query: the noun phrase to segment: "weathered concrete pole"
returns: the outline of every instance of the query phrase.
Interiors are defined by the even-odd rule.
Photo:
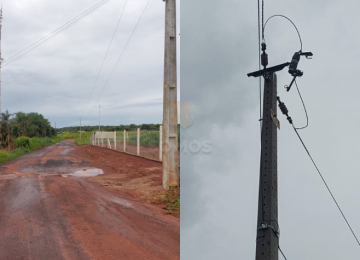
[[[163,174],[163,188],[168,190],[170,186],[179,186],[178,151],[177,128],[177,73],[176,50],[176,0],[166,0],[165,13],[165,44],[164,67],[163,116],[163,142],[162,146]]]
[[[159,160],[162,161],[162,126],[160,126],[159,135]]]

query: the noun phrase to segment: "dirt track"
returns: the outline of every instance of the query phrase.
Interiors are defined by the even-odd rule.
[[[110,158],[104,167],[99,167],[100,161],[96,162],[91,161],[92,154],[98,152],[100,148],[90,147],[80,148],[73,145],[71,141],[66,141],[19,158],[0,167],[0,260],[31,259],[41,260],[74,259],[78,260],[87,259],[180,259],[180,249],[179,218],[162,214],[163,210],[158,206],[145,203],[145,195],[160,193],[158,174],[159,163],[109,150],[105,151],[116,157],[114,161],[128,162],[132,172],[128,174],[125,166],[120,168],[121,172],[116,172],[112,166]],[[77,171],[85,173],[95,166],[104,170],[104,174],[92,178],[76,177],[72,174]],[[135,179],[139,185],[135,190],[145,187],[146,193],[131,192],[133,182],[130,177],[134,174],[138,174]]]

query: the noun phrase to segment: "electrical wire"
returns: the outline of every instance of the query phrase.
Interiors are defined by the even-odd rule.
[[[104,57],[98,73],[92,89],[87,102],[86,106],[88,106],[89,102],[94,90],[99,78],[101,72],[103,68],[103,66],[107,57],[111,46],[117,31],[119,25],[123,15],[125,8],[127,4],[128,0],[126,0],[122,10],[113,34],[110,42],[105,55]]]
[[[7,65],[11,63],[29,52],[41,45],[60,33],[67,29],[92,13],[99,8],[111,0],[103,0],[90,8],[86,11],[71,20],[51,33],[39,40],[20,52],[10,58],[6,61],[5,60],[4,65]]]
[[[261,69],[261,55],[260,38],[260,0],[258,0],[258,42],[259,60],[259,72]],[[259,113],[260,131],[260,135],[261,137],[261,132],[262,120],[261,122],[262,114],[262,110],[261,87],[261,77],[259,77],[259,100],[260,108]],[[263,33],[263,26],[262,28],[262,35]]]
[[[305,111],[306,119],[306,125],[303,127],[298,127],[296,128],[297,130],[304,129],[307,127],[308,127],[308,116],[305,104],[304,103],[303,99],[300,93],[296,80],[295,79],[295,84],[300,98],[303,105],[304,111]]]
[[[278,248],[285,260],[287,260],[287,259],[285,255],[281,249],[279,245]]]
[[[131,34],[122,51],[109,76],[100,93],[97,99],[98,100],[102,94],[108,83],[111,77],[117,66],[117,65],[126,49],[135,31],[140,23],[141,20],[147,8],[151,1],[152,0],[149,0],[144,9]]]
[[[299,37],[300,43],[301,46],[300,51],[302,51],[302,40],[299,32],[296,26],[292,21],[292,20],[287,17],[283,15],[274,15],[270,17],[266,20],[264,27],[263,31],[264,30],[265,33],[265,28],[268,21],[274,17],[282,17],[288,20],[292,23],[296,30]],[[265,42],[265,38],[263,35],[263,39]]]
[[[127,48],[128,45],[137,28],[140,23],[141,20],[151,1],[152,0],[149,0],[144,9],[132,32],[125,45],[120,55],[115,64],[102,89],[95,102],[96,103],[99,99],[107,85],[115,70],[123,54]],[[87,116],[90,114],[92,109],[91,108]],[[95,105],[95,104],[91,107],[93,108]]]
[[[293,123],[292,125],[294,130],[302,144],[304,148],[312,162],[321,178],[331,196],[341,214],[346,223],[354,237],[360,247],[360,243],[352,228],[344,214],[339,205],[332,192],[331,191],[324,178],[316,164],[309,152],[307,148],[297,130],[297,127],[296,129]]]

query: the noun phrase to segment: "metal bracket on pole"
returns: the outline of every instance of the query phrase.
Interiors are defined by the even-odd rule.
[[[273,230],[278,237],[279,237],[280,233],[279,229],[276,229],[273,225],[266,223],[262,223],[258,228],[257,230],[267,229],[269,228]]]

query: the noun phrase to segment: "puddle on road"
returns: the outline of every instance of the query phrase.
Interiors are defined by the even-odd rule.
[[[113,202],[119,204],[128,208],[132,208],[132,204],[127,201],[127,200],[119,198],[115,198],[110,200]]]
[[[69,155],[73,149],[74,148],[68,148],[70,149],[65,149],[60,152],[60,155]]]
[[[95,168],[92,168],[88,169],[84,169],[73,172],[75,173],[69,174],[65,174],[61,176],[63,177],[73,176],[80,177],[93,177],[104,173],[102,169]]]

